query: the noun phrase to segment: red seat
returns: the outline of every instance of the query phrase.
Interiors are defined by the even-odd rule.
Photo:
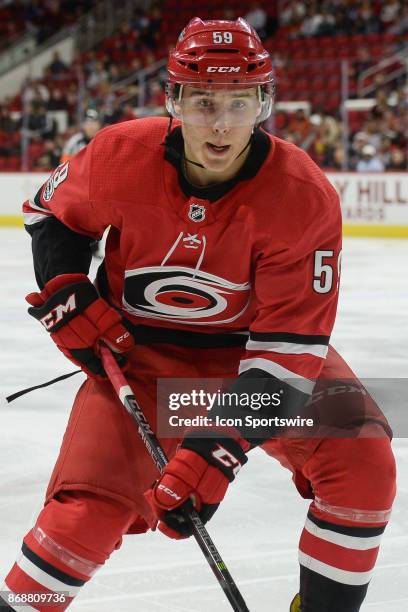
[[[320,75],[313,77],[312,85],[313,89],[319,91],[317,90],[325,89],[327,85],[327,80],[324,76]]]
[[[332,93],[327,96],[325,101],[324,102],[324,107],[326,111],[333,114],[337,114],[340,110],[341,103],[341,99],[339,93],[335,92],[336,93]]]

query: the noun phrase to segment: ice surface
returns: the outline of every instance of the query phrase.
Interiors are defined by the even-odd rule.
[[[297,543],[308,505],[297,493],[286,470],[259,451],[254,453],[208,527],[240,588],[252,612],[287,612],[290,599],[297,590]],[[348,239],[344,246],[342,292],[333,343],[361,377],[407,377],[408,290],[407,285],[408,241],[369,239]],[[122,547],[84,590],[70,609],[85,612],[221,612],[231,609],[194,541],[172,542],[155,532],[141,536],[126,536]],[[82,374],[71,379],[32,393],[7,406],[0,406],[0,578],[5,575],[18,553],[22,537],[32,525],[41,505],[49,474],[56,457],[74,394]],[[0,285],[1,289],[0,332],[1,342],[0,363],[1,397],[70,371],[75,368],[54,347],[40,326],[27,316],[24,295],[36,288],[32,272],[29,238],[20,230],[2,229],[0,233]],[[408,608],[408,440],[398,439],[393,444],[398,463],[399,490],[391,522],[385,534],[375,574],[363,610],[374,612],[398,612]]]

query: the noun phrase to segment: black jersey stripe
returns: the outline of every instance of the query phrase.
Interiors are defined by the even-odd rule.
[[[344,535],[361,538],[366,538],[379,536],[383,534],[385,530],[385,526],[379,527],[345,526],[336,524],[316,518],[309,510],[308,515],[309,520],[322,529],[325,529]]]
[[[136,325],[127,319],[124,322],[125,327],[130,331],[137,344],[147,345],[157,343],[172,344],[180,346],[195,348],[227,348],[240,347],[244,348],[248,338],[247,334],[243,333],[204,333],[160,327],[155,327],[144,325]]]
[[[40,569],[63,583],[69,586],[80,587],[84,585],[86,581],[78,579],[72,576],[67,573],[60,570],[48,562],[43,559],[28,547],[24,541],[21,549],[25,557],[31,561],[35,565]]]
[[[285,332],[256,332],[250,331],[250,339],[254,341],[267,342],[284,342],[300,344],[313,345],[318,344],[327,346],[330,340],[330,336],[316,335],[307,335]]]

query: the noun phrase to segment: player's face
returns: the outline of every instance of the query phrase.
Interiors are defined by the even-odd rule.
[[[179,111],[181,116],[186,158],[201,164],[205,168],[199,168],[188,163],[187,172],[192,174],[192,179],[202,184],[224,181],[234,176],[245,161],[249,148],[240,155],[248,143],[257,117],[260,111],[260,105],[256,88],[231,90],[204,89],[185,86],[181,97]]]

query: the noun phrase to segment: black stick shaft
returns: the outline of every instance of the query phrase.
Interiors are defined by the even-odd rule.
[[[101,347],[101,355],[104,368],[117,394],[125,408],[137,424],[139,433],[160,474],[169,462],[155,434],[152,430],[121,370],[107,347]],[[192,524],[193,534],[206,559],[231,605],[235,612],[250,612],[234,580],[228,570],[218,550],[193,506],[189,503],[185,511],[185,519]]]

